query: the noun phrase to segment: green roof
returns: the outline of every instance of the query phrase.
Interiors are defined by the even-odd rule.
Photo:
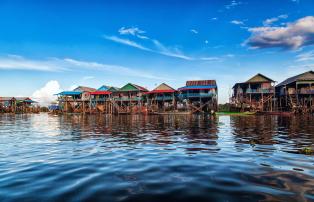
[[[139,91],[137,92],[142,91],[149,91],[143,87],[137,85],[135,84],[129,83],[127,84],[120,89],[119,91],[126,91],[124,92],[133,91]]]

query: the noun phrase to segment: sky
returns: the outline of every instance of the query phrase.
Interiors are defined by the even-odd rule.
[[[219,103],[227,102],[232,93],[231,89],[235,82],[244,82],[259,72],[279,82],[291,76],[314,69],[314,0],[267,0],[263,1],[233,0],[182,1],[176,0],[153,1],[135,0],[131,1],[111,0],[102,1],[90,0],[47,1],[0,0],[0,96],[29,96],[42,103],[48,103],[54,99],[54,94],[64,90],[69,90],[81,85],[97,88],[103,85],[120,87],[129,82],[151,89],[164,82],[175,88],[184,87],[186,80],[216,79],[219,91]]]

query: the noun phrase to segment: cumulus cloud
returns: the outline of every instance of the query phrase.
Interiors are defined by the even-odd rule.
[[[249,28],[248,30],[251,34],[250,38],[244,43],[252,48],[275,48],[290,49],[294,50],[300,48],[304,46],[313,45],[314,43],[314,16],[307,16],[296,21],[292,23],[289,23],[285,26],[280,27],[272,26],[274,27],[268,26]]]
[[[275,22],[279,21],[280,19],[284,19],[288,18],[288,15],[286,14],[282,14],[284,15],[280,15],[276,17],[267,19],[263,21],[263,25],[265,26],[269,26]]]
[[[52,101],[55,101],[57,97],[53,94],[56,94],[62,91],[60,87],[60,85],[57,80],[52,80],[50,81],[49,81],[41,88],[37,90],[32,94],[31,98],[40,103],[40,105],[45,106],[49,105]]]

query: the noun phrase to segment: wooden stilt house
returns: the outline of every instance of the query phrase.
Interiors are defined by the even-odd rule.
[[[291,77],[280,83],[276,87],[276,94],[279,100],[278,101],[279,108],[284,111],[290,111],[298,113],[314,112],[314,71],[309,71],[304,73]]]
[[[39,109],[33,105],[37,102],[28,97],[0,97],[0,112],[5,113],[35,113],[39,112]]]
[[[183,87],[178,89],[179,93],[178,97],[180,101],[178,105],[178,109],[181,110],[186,110],[190,112],[191,113],[201,112],[202,113],[210,113],[214,112],[218,110],[218,92],[217,85],[215,80],[197,80],[195,81],[188,81],[186,82],[186,86]]]
[[[110,88],[110,86],[103,85],[94,92],[91,92],[90,95],[91,95],[90,100],[90,112],[97,112],[111,114],[113,109],[112,110],[112,105],[111,96],[112,92],[108,91]]]
[[[176,110],[176,97],[177,91],[168,85],[164,83],[162,83],[157,87],[153,90],[146,93],[145,94],[148,110],[149,113],[156,113],[167,112]]]
[[[251,78],[247,81],[242,83],[236,83],[233,87],[233,95],[231,101],[232,107],[239,111],[273,111],[275,104],[275,92],[274,85],[275,81],[261,74],[257,74]]]
[[[78,113],[83,112],[81,113],[89,112],[90,110],[90,93],[96,91],[96,89],[88,87],[82,86],[80,86],[71,91],[64,91],[57,94],[58,96],[58,100],[60,108],[63,112],[73,112]]]
[[[135,84],[129,83],[122,87],[123,88],[117,89],[113,88],[109,89],[112,93],[112,99],[114,102],[113,104],[114,112],[120,114],[125,114],[146,112],[147,108],[144,106],[143,93],[147,92],[149,91],[145,88]]]

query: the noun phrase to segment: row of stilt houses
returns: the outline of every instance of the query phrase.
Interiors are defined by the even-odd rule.
[[[67,113],[94,113],[117,114],[149,113],[150,114],[183,112],[190,113],[212,113],[218,110],[218,93],[216,81],[212,80],[200,80],[198,81],[187,81],[185,86],[179,89],[175,89],[168,85],[163,83],[151,91],[141,86],[135,84],[129,83],[120,88],[104,85],[97,89],[80,86],[71,91],[63,91],[58,94],[58,110]]]
[[[40,112],[40,108],[34,104],[38,103],[37,102],[28,97],[0,97],[0,113],[38,113]]]
[[[309,71],[304,73],[291,77],[276,85],[275,86],[275,81],[261,74],[257,74],[245,82],[241,83],[236,83],[233,87],[233,94],[230,101],[232,109],[238,111],[249,111],[272,112],[283,112],[306,113],[314,113],[314,71]]]

